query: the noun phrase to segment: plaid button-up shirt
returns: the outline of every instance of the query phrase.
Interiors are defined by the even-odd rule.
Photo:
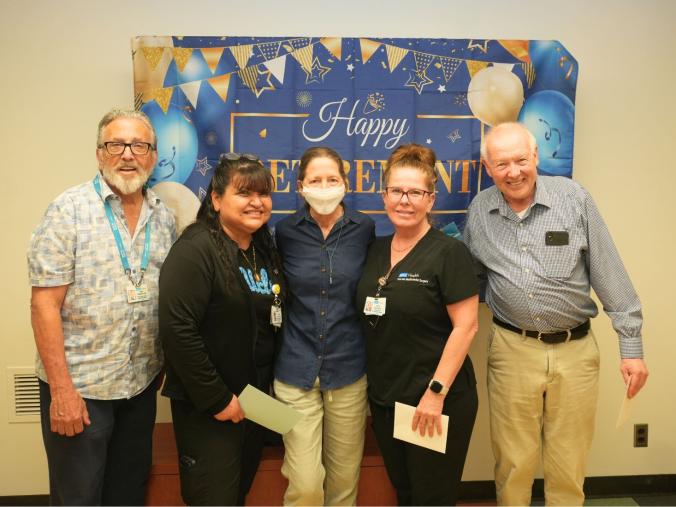
[[[641,305],[608,230],[590,194],[577,183],[567,178],[538,176],[534,201],[521,219],[512,211],[496,186],[480,192],[470,205],[464,239],[478,262],[480,271],[487,277],[486,302],[496,317],[519,328],[544,332],[554,332],[572,328],[597,315],[599,310],[590,296],[590,286],[596,292],[619,337],[621,358],[643,357],[641,330],[642,324]],[[565,231],[568,235],[568,245],[546,245],[546,232]]]

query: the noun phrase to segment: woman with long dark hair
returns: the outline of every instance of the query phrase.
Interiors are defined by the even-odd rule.
[[[263,445],[263,428],[246,419],[237,397],[248,383],[268,393],[270,387],[277,332],[281,324],[281,305],[284,293],[280,262],[266,224],[271,214],[273,181],[269,172],[255,156],[230,153],[222,156],[197,215],[196,222],[188,227],[173,246],[161,270],[159,306],[160,335],[165,351],[167,376],[163,394],[171,399],[171,408],[178,451],[182,498],[188,505],[243,505],[257,468]]]

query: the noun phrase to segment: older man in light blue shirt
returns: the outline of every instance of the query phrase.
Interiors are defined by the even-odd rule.
[[[546,505],[583,505],[583,486],[587,454],[592,440],[598,391],[599,351],[588,321],[599,313],[590,295],[590,287],[596,292],[619,337],[621,361],[620,369],[630,397],[634,397],[645,383],[648,372],[643,360],[641,305],[601,216],[589,193],[577,183],[567,178],[537,176],[537,149],[534,137],[524,126],[512,122],[493,127],[482,144],[482,161],[496,185],[478,194],[470,206],[464,237],[487,281],[486,302],[493,313],[494,325],[489,336],[488,381],[492,443],[496,461],[495,474],[498,505],[530,505],[533,478],[542,454]]]
[[[112,110],[99,123],[97,154],[99,173],[92,180],[65,191],[50,204],[41,223],[33,233],[28,253],[32,322],[37,348],[36,370],[40,381],[42,427],[49,468],[51,504],[59,505],[142,505],[151,462],[152,434],[155,419],[156,381],[162,367],[162,356],[158,334],[158,278],[161,265],[176,235],[174,218],[153,192],[143,189],[157,160],[155,133],[147,117],[140,112]]]

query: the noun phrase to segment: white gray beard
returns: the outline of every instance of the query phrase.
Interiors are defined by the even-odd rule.
[[[124,195],[128,195],[136,193],[140,189],[141,189],[148,179],[149,175],[144,176],[141,171],[132,178],[125,177],[116,172],[114,169],[108,168],[103,168],[102,170],[103,176],[107,183],[115,188]]]

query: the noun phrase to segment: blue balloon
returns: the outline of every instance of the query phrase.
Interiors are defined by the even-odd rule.
[[[556,90],[561,92],[574,102],[578,72],[578,63],[574,58],[559,41],[549,40],[537,40],[529,42],[529,56],[534,67],[536,76],[532,86],[527,92],[527,96],[545,90]]]
[[[174,105],[170,105],[166,114],[162,110],[155,102],[151,101],[142,106],[142,111],[148,115],[156,131],[157,139],[158,162],[149,181],[150,186],[163,182],[172,181],[180,183],[184,183],[193,171],[198,153],[198,136],[192,121],[182,109]]]
[[[522,123],[533,133],[537,142],[539,158],[539,169],[541,173],[570,176],[572,174],[574,123],[574,106],[568,97],[558,91],[549,90],[537,92],[526,100],[519,114],[518,121]]]

